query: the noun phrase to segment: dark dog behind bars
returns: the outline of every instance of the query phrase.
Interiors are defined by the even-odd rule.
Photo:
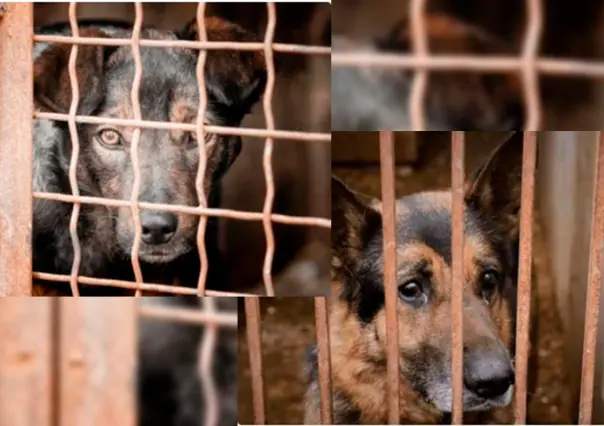
[[[200,345],[205,333],[205,326],[198,324],[186,324],[157,319],[145,318],[141,320],[139,332],[139,367],[138,384],[139,406],[139,426],[198,426],[203,424],[205,410],[205,395],[202,391],[199,373],[199,359]],[[236,329],[219,329],[217,343],[213,355],[212,376],[218,393],[217,398],[219,405],[219,426],[230,426],[236,424],[237,416],[237,342]],[[143,305],[182,308],[198,310],[203,306],[203,300],[195,297],[148,297],[140,299]],[[217,310],[223,313],[236,313],[236,298],[214,298]]]
[[[141,189],[138,200],[142,201],[197,206],[199,201],[195,184],[199,161],[197,133],[175,130],[142,129],[139,148]],[[185,123],[196,123],[199,98],[196,70],[198,51],[181,48],[142,48],[141,55],[143,73],[140,89],[140,107],[143,120]],[[198,215],[142,210],[140,216],[142,238],[139,255],[146,281],[170,284],[176,280],[186,286],[195,286],[199,269],[196,241]],[[134,172],[129,153],[135,129],[126,126],[79,124],[77,128],[80,150],[76,173],[80,194],[122,200],[130,199],[134,182]],[[136,67],[130,47],[92,46],[79,46],[76,68],[80,93],[77,114],[126,119],[133,117],[131,91]],[[205,71],[205,81],[208,100],[204,123],[237,127],[263,93],[266,78],[264,56],[259,52],[236,52],[212,51],[208,54]],[[83,204],[77,229],[82,255],[79,274],[89,276],[133,280],[129,257],[135,234],[131,210]],[[74,254],[69,231],[71,204],[37,199],[34,206],[34,271],[65,274],[71,271]],[[73,141],[66,122],[38,120],[34,129],[34,191],[70,194],[69,168]],[[49,112],[68,113],[71,102],[71,89],[68,66],[71,47],[66,44],[36,45],[34,68],[34,93],[36,109]],[[236,136],[207,134],[204,141],[207,163],[203,189],[211,206],[218,204],[217,184],[241,151],[241,139]],[[256,37],[235,25],[217,18],[206,18],[208,40],[252,41]],[[225,280],[217,249],[215,219],[208,221],[206,244],[210,266],[209,286],[220,286]],[[131,26],[124,23],[82,23],[81,36],[131,38]],[[198,40],[197,25],[195,20],[178,33],[143,29],[141,38],[160,40]],[[37,30],[43,34],[70,34],[68,24],[59,24]],[[43,287],[37,291],[45,295],[49,288]],[[89,294],[108,292],[92,289]]]

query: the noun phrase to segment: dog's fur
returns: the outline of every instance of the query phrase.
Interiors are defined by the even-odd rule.
[[[493,74],[464,71],[429,72],[425,103],[425,130],[506,130],[521,129],[524,118],[520,80],[517,74]],[[413,70],[393,68],[334,66],[332,70],[332,130],[352,131],[359,130],[410,130],[409,101],[414,74]],[[426,26],[429,53],[435,54],[460,55],[499,55],[512,53],[507,45],[481,30],[446,15],[432,13],[427,15]],[[353,52],[412,53],[413,47],[410,23],[403,20],[386,37],[369,43],[352,40],[339,36],[333,38],[333,52]]]
[[[140,180],[140,201],[194,206],[199,204],[196,182],[199,160],[199,149],[193,133],[142,128],[139,142]],[[139,94],[141,114],[144,120],[195,123],[199,104],[198,84],[196,74],[198,51],[182,48],[141,47],[142,77]],[[134,118],[131,94],[136,65],[130,47],[91,46],[80,45],[76,65],[79,94],[77,114],[126,119]],[[80,147],[76,177],[81,195],[130,200],[134,180],[130,151],[134,128],[89,124],[78,124],[77,131]],[[215,125],[237,126],[263,93],[266,80],[265,59],[261,52],[212,51],[208,52],[205,67],[205,82],[208,102],[204,123]],[[77,229],[82,253],[79,275],[132,280],[130,256],[135,233],[130,209],[88,205],[82,205]],[[168,242],[157,244],[141,242],[140,253],[146,280],[156,281],[160,270],[170,284],[175,277],[171,271],[187,271],[191,276],[177,278],[184,283],[195,283],[198,270],[196,243],[198,215],[160,213],[142,210],[140,216],[144,227],[146,219],[174,221],[175,233]],[[72,209],[72,204],[36,199],[34,207],[34,271],[70,274],[74,255],[68,227]],[[70,194],[69,167],[72,154],[72,142],[67,123],[39,120],[34,127],[34,191]],[[69,113],[72,95],[68,69],[71,46],[66,44],[49,45],[41,44],[34,49],[34,86],[35,108],[40,111]],[[205,138],[206,165],[204,188],[210,206],[215,205],[219,181],[241,151],[241,139],[235,136],[207,134]],[[206,18],[208,41],[253,41],[256,37],[237,26],[218,18]],[[98,26],[82,24],[81,35],[92,37],[131,37],[131,29],[120,23]],[[197,25],[196,20],[177,33],[142,29],[141,38],[160,40],[198,40]],[[209,221],[206,241],[210,258],[217,255],[214,221]],[[55,26],[37,31],[44,33],[71,34],[68,26]],[[109,128],[120,133],[105,133],[119,140],[114,146],[103,142],[103,131]]]
[[[517,276],[522,143],[522,133],[515,133],[502,143],[492,156],[465,185],[465,232],[463,297],[464,379],[464,409],[466,422],[509,422],[513,374],[513,365]],[[380,203],[353,192],[337,179],[332,179],[332,266],[334,285],[330,306],[331,361],[334,400],[333,410],[336,423],[387,423],[386,329],[384,299],[382,217]],[[396,202],[398,308],[400,371],[400,423],[438,423],[447,420],[452,404],[451,377],[451,191],[417,193],[401,198]],[[313,348],[309,361],[305,424],[320,424],[316,355]],[[495,370],[505,378],[502,392],[493,396],[480,396],[473,384],[477,376],[492,378]],[[409,285],[415,286],[417,297],[409,298]]]
[[[145,317],[141,319],[139,334],[139,371],[138,378],[139,426],[196,426],[203,423],[205,412],[205,397],[199,378],[199,368],[200,344],[206,329],[199,325],[178,323]],[[219,403],[219,426],[231,426],[236,424],[237,416],[237,373],[236,369],[237,351],[236,329],[221,328],[218,333],[215,350],[213,355],[212,376],[215,386]],[[209,298],[185,297],[143,297],[140,302],[144,305],[159,305],[163,307],[197,309]],[[236,298],[214,298],[218,311],[236,313]]]

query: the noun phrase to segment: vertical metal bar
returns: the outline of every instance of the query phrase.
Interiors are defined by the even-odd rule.
[[[592,419],[597,336],[600,303],[602,255],[604,250],[604,136],[603,132],[598,132],[598,150],[596,166],[596,180],[594,190],[594,205],[591,234],[589,266],[589,277],[587,293],[582,364],[580,400],[579,405],[579,424],[591,424]]]
[[[333,424],[332,401],[331,370],[330,347],[329,320],[327,305],[328,302],[326,297],[315,297],[315,313],[318,355],[318,373],[321,403],[321,420],[322,424]]]
[[[140,286],[143,282],[143,278],[139,260],[139,252],[142,230],[138,200],[140,193],[141,180],[140,179],[140,163],[138,153],[139,145],[142,131],[140,127],[135,127],[133,132],[130,155],[133,166],[134,176],[131,198],[131,213],[135,230],[135,234],[131,254],[131,261],[137,287],[135,295],[140,296],[142,292]],[[142,116],[139,97],[140,87],[142,76],[142,63],[140,51],[140,36],[143,19],[143,10],[141,2],[136,2],[135,7],[136,15],[132,35],[132,52],[135,64],[135,73],[131,93],[132,108],[135,120],[142,120]]]
[[[33,7],[32,3],[6,3],[4,15],[0,20],[0,171],[0,251],[0,296],[22,296],[31,295],[32,289],[31,231],[32,227],[32,160],[33,72],[32,59]]]
[[[452,132],[452,153],[451,174],[452,182],[451,186],[452,192],[452,293],[451,299],[452,335],[452,389],[453,393],[452,416],[452,424],[463,424],[463,299],[464,277],[463,266],[464,252],[464,197],[465,163],[464,159],[465,145],[465,132]]]
[[[274,253],[274,235],[272,227],[271,213],[273,206],[275,191],[272,164],[272,156],[274,139],[271,137],[266,137],[263,155],[263,166],[265,177],[267,190],[263,210],[263,225],[266,237],[267,247],[263,267],[263,278],[267,296],[274,296],[274,291],[272,277],[272,268]],[[276,11],[274,2],[267,2],[268,21],[264,41],[265,46],[264,49],[267,71],[267,82],[263,102],[263,108],[266,121],[266,126],[267,130],[275,130],[274,115],[272,109],[272,104],[275,81],[275,67],[272,46],[276,25]]]
[[[428,80],[428,74],[425,68],[417,68],[414,74],[409,101],[410,116],[413,131],[421,131],[425,130],[425,102]],[[421,58],[427,57],[428,53],[428,42],[425,18],[426,0],[412,0],[411,5],[411,22],[413,53],[414,57]]]
[[[254,421],[256,425],[266,424],[262,358],[261,333],[261,318],[259,302],[259,298],[255,297],[244,297],[246,320],[246,326],[248,346],[250,361],[251,380],[254,415]]]
[[[536,65],[539,52],[539,46],[543,24],[543,10],[541,0],[526,0],[528,22],[527,31],[522,50],[522,73],[525,99],[527,107],[527,117],[526,128],[529,130],[538,130],[541,123],[541,107],[539,94],[538,79],[539,77]]]
[[[77,54],[79,49],[79,45],[72,45],[68,66],[68,71],[70,79],[72,94],[72,102],[70,107],[68,125],[70,136],[72,143],[72,153],[69,168],[69,180],[72,193],[77,198],[80,194],[77,179],[77,166],[80,148],[79,137],[75,120],[79,99],[79,89],[76,70]],[[70,220],[69,230],[74,252],[72,268],[70,275],[70,285],[73,296],[79,296],[79,291],[77,278],[81,261],[81,248],[77,231],[77,227],[81,203],[74,200],[72,214]],[[72,34],[74,36],[79,36],[77,20],[77,2],[70,2],[69,9],[69,18]]]
[[[136,420],[135,370],[137,349],[136,318],[136,299],[131,298],[61,298],[60,303],[60,371],[61,375],[60,394],[60,411],[59,420],[60,426],[134,426]]]
[[[2,298],[0,304],[0,425],[21,426],[52,426],[53,396],[51,365],[51,306],[52,298]],[[9,13],[14,12],[13,5],[9,8]]]
[[[213,364],[214,356],[218,334],[218,323],[207,322],[203,325],[204,329],[204,336],[201,344],[199,362],[199,369],[203,392],[204,401],[201,402],[205,408],[204,426],[214,426],[218,425],[219,419],[219,404],[218,393],[215,384],[214,377]],[[203,308],[203,312],[210,315],[217,315],[216,303],[215,299],[211,297],[202,297]]]
[[[530,324],[532,249],[533,218],[535,175],[537,144],[537,136],[535,132],[525,132],[524,137],[522,172],[522,182],[521,193],[519,259],[517,320],[515,365],[516,369],[515,386],[515,424],[525,424],[527,404],[527,384],[528,364],[530,341]]]
[[[196,74],[198,83],[199,101],[199,106],[197,120],[197,137],[199,149],[199,161],[198,170],[196,178],[196,189],[200,207],[207,207],[207,200],[204,185],[207,161],[205,138],[205,129],[204,125],[207,106],[207,97],[204,72],[207,55],[207,49],[200,49],[199,52]],[[208,216],[200,215],[197,234],[197,244],[200,260],[200,272],[198,280],[198,294],[201,298],[205,293],[205,289],[208,269],[208,263],[207,252],[205,244],[205,236]],[[207,33],[205,25],[205,9],[206,3],[199,2],[197,12],[197,23],[199,40],[202,42],[207,41]]]
[[[397,298],[396,261],[396,213],[395,208],[396,202],[394,161],[394,140],[392,131],[381,131],[379,135],[380,145],[380,168],[381,178],[384,255],[385,303],[387,328],[386,332],[387,344],[387,356],[388,392],[387,396],[388,402],[389,424],[398,424],[400,420],[399,391],[399,364],[398,355],[399,351],[398,338]]]

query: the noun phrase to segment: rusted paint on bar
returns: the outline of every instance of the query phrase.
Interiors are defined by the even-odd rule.
[[[386,322],[387,326],[386,334],[387,342],[387,370],[388,380],[387,384],[388,416],[390,424],[398,424],[400,420],[399,391],[400,380],[398,354],[399,350],[398,345],[397,291],[396,268],[396,213],[395,208],[396,202],[394,160],[394,140],[392,131],[382,131],[379,136],[380,144],[380,162],[384,243],[384,267]]]
[[[244,299],[246,319],[247,342],[250,360],[250,365],[254,418],[254,423],[258,425],[262,424],[266,424],[264,391],[262,357],[261,332],[261,317],[258,297],[249,297]]]
[[[589,277],[587,293],[586,310],[581,378],[581,385],[579,409],[579,424],[591,424],[593,411],[594,383],[598,324],[599,318],[599,308],[600,304],[602,256],[604,249],[604,136],[603,132],[598,132],[598,150],[596,168],[596,180],[594,190],[594,205],[591,235],[589,266]]]
[[[536,132],[525,132],[523,153],[521,199],[520,220],[519,264],[518,277],[518,293],[515,368],[515,424],[525,424],[527,405],[527,391],[528,363],[530,343],[530,324],[532,249],[533,215],[534,205],[535,170],[536,166],[537,136]]]
[[[452,327],[452,389],[453,393],[452,416],[452,424],[463,424],[463,290],[464,284],[463,261],[464,239],[464,195],[465,163],[464,159],[465,145],[465,137],[464,132],[452,132],[452,141],[451,183],[452,197],[452,295],[451,299],[452,307],[451,311]]]
[[[328,302],[327,297],[315,297],[315,313],[318,356],[318,373],[321,404],[321,420],[322,424],[333,424],[332,401],[331,367],[330,350],[329,319],[327,306]]]
[[[32,190],[32,153],[33,75],[32,58],[33,8],[32,3],[5,3],[6,13],[0,21],[0,195],[0,296],[19,296],[30,295],[32,290],[31,270]]]
[[[530,0],[526,2],[528,21],[527,30],[522,49],[522,76],[525,102],[526,106],[526,124],[525,128],[528,130],[537,130],[541,123],[541,117],[542,111],[539,93],[539,87],[538,82],[539,76],[536,63],[536,60],[539,54],[539,47],[543,25],[543,10],[541,0]]]
[[[205,65],[207,57],[207,50],[200,49],[196,71],[198,86],[199,105],[196,125],[197,127],[197,140],[201,141],[205,140],[205,119],[207,107],[207,97],[205,81]],[[199,220],[196,240],[200,261],[200,270],[197,287],[199,296],[203,296],[205,292],[208,268],[208,260],[205,239],[208,217],[202,215]],[[204,183],[207,163],[206,144],[199,144],[199,162],[196,180],[196,187],[199,208],[207,208],[207,200]],[[197,10],[197,24],[199,41],[203,42],[207,41],[207,33],[205,25],[205,8],[206,4],[199,2]]]
[[[0,425],[21,426],[51,426],[54,411],[51,360],[51,341],[52,333],[51,310],[52,299],[2,298],[0,304]]]
[[[272,277],[272,270],[275,248],[275,242],[274,233],[270,217],[273,207],[275,195],[274,177],[273,173],[272,164],[274,142],[274,138],[266,137],[263,153],[263,168],[266,185],[266,193],[263,208],[263,225],[266,241],[266,252],[262,272],[265,289],[267,296],[274,296],[274,289]],[[264,51],[267,73],[267,79],[263,101],[263,109],[266,122],[266,128],[271,131],[275,129],[275,122],[272,107],[275,82],[275,65],[271,46],[274,39],[276,26],[276,10],[274,2],[267,2],[267,25],[264,39],[265,47]]]
[[[60,391],[60,411],[59,422],[60,426],[134,426],[136,422],[135,370],[137,349],[136,316],[136,298],[110,297],[108,298],[61,298],[60,303],[60,372],[61,376]]]

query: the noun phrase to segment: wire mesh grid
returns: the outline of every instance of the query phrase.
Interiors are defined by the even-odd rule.
[[[319,143],[330,142],[331,134],[280,130],[276,129],[272,106],[275,78],[275,65],[272,52],[283,52],[307,55],[330,55],[331,49],[327,47],[274,43],[277,15],[274,3],[266,3],[268,20],[263,42],[251,43],[219,41],[208,41],[205,23],[205,3],[199,3],[197,13],[199,41],[152,40],[140,39],[143,20],[142,3],[135,3],[136,14],[131,39],[83,37],[79,35],[77,19],[77,3],[71,2],[69,6],[69,20],[72,36],[46,35],[34,35],[33,42],[72,44],[68,68],[72,94],[71,106],[68,114],[37,112],[33,114],[35,119],[67,122],[73,147],[69,170],[69,178],[72,194],[37,192],[32,193],[34,198],[72,203],[73,207],[69,229],[74,251],[74,257],[71,273],[66,275],[34,271],[33,278],[48,281],[69,282],[73,295],[79,295],[79,285],[107,286],[134,290],[138,297],[142,291],[148,291],[187,295],[246,295],[242,293],[227,293],[214,290],[205,290],[208,267],[207,254],[204,240],[208,216],[262,222],[266,238],[266,251],[262,272],[266,295],[274,295],[273,281],[271,271],[275,249],[275,243],[272,226],[273,222],[296,226],[308,226],[330,228],[330,219],[316,217],[298,217],[272,213],[275,194],[275,184],[272,171],[273,147],[276,138]],[[183,130],[197,133],[199,141],[207,131],[213,134],[265,138],[262,167],[267,188],[262,212],[248,212],[208,207],[203,187],[207,160],[203,145],[200,143],[200,158],[196,186],[199,202],[198,207],[139,202],[141,180],[138,150],[142,128]],[[267,80],[263,102],[263,110],[266,121],[266,129],[261,129],[206,125],[204,121],[207,104],[204,70],[208,50],[219,50],[262,51],[266,60]],[[143,70],[140,52],[140,46],[163,48],[182,47],[199,50],[197,73],[200,101],[196,124],[148,121],[142,120],[139,93]],[[198,215],[200,219],[197,236],[197,246],[199,251],[201,266],[197,288],[188,288],[179,286],[144,283],[138,255],[142,231],[139,214],[142,209]],[[130,200],[108,199],[81,195],[76,176],[80,143],[76,126],[80,123],[118,125],[134,128],[130,152],[132,163],[134,167],[134,183]],[[133,119],[118,119],[76,115],[80,99],[76,61],[80,45],[131,46],[136,68],[131,94]],[[76,229],[81,207],[86,204],[131,209],[136,233],[131,253],[131,260],[135,282],[82,276],[78,274],[82,256],[80,242]],[[20,280],[21,288],[7,290],[18,294],[31,293],[30,288],[24,289]]]
[[[141,299],[117,298],[41,299],[0,299],[0,333],[5,344],[0,364],[0,425],[100,425],[118,424],[126,426],[140,424],[137,420],[137,395],[133,393],[136,376],[141,374],[141,360],[137,358],[137,336],[141,321],[169,322],[179,326],[199,326],[204,330],[198,349],[198,372],[201,385],[201,400],[196,406],[205,408],[198,424],[210,426],[219,424],[222,403],[216,381],[215,357],[220,332],[237,329],[237,312],[222,304],[219,298],[201,298],[198,307],[189,303],[179,305],[172,302],[147,304]],[[181,346],[164,348],[168,351],[183,351]],[[150,408],[143,403],[141,409]]]

